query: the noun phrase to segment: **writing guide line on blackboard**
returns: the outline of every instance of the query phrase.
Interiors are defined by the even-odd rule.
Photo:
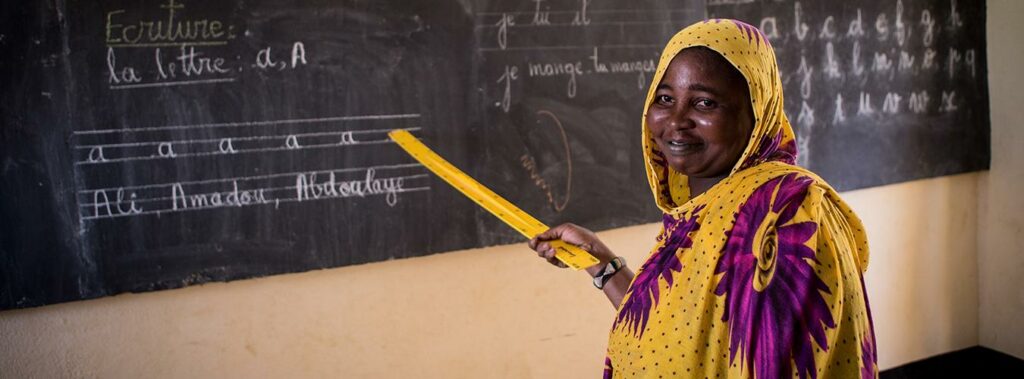
[[[174,183],[170,188],[171,195],[167,197],[147,199],[141,199],[133,194],[125,194],[123,189],[119,189],[112,194],[107,191],[93,191],[94,195],[93,203],[81,204],[80,217],[82,221],[146,215],[158,215],[177,212],[207,210],[222,208],[235,208],[260,205],[274,205],[276,209],[282,203],[330,200],[360,197],[383,196],[388,205],[393,206],[397,204],[399,194],[431,190],[429,186],[406,187],[406,180],[425,179],[430,175],[423,174],[377,178],[374,168],[366,169],[366,177],[339,182],[332,172],[326,180],[318,181],[316,174],[298,174],[295,186],[260,188],[240,190],[237,181],[232,182],[234,190],[199,193],[188,193],[181,184]],[[161,202],[162,204],[150,208],[142,205],[147,202]],[[274,192],[287,192],[275,197],[267,195]]]
[[[275,208],[282,203],[320,200],[382,196],[389,206],[395,206],[399,200],[398,194],[429,190],[428,177],[419,164],[399,164],[355,168],[351,167],[328,170],[306,171],[163,183],[78,190],[80,215],[81,220],[90,220],[184,211],[274,204]]]
[[[589,20],[588,14],[638,14],[642,16],[649,15],[651,11],[642,9],[592,9],[588,7],[594,0],[577,1],[578,9],[555,10],[551,10],[548,4],[552,1],[544,0],[531,0],[534,4],[534,9],[526,11],[488,11],[475,13],[479,17],[509,15],[521,15],[528,16],[534,20],[544,20],[546,15],[569,15],[574,16],[581,15],[583,20]],[[703,9],[687,8],[675,8],[671,9],[662,9],[658,11],[662,13],[682,13],[703,12]]]
[[[112,85],[108,88],[113,90],[120,89],[147,88],[158,87],[179,86],[204,84],[227,83],[236,81],[236,78],[221,78],[219,79],[211,79],[195,80],[149,83],[130,84],[122,85]]]
[[[109,43],[105,46],[115,48],[137,48],[160,47],[179,47],[184,45],[187,46],[221,46],[226,45],[229,41],[194,41],[190,42],[173,42],[151,43]]]
[[[307,126],[347,127],[343,122],[373,120],[393,120],[419,118],[419,114],[396,114],[392,115],[371,115],[272,120],[261,121],[214,123],[84,131],[72,132],[76,143],[74,147],[79,153],[75,165],[85,165],[160,159],[174,159],[231,154],[330,148],[344,146],[367,145],[389,143],[385,133],[394,127],[390,125],[356,129],[265,134],[228,135],[216,138],[190,138],[186,135],[176,138],[169,138],[164,135],[169,132],[183,132],[230,128],[237,130],[244,127]],[[122,142],[124,138],[145,138],[141,134],[156,133],[156,137],[151,137],[142,141]],[[89,142],[83,140],[90,139],[94,140],[101,137],[114,142]],[[364,139],[362,135],[382,134],[376,139]],[[199,150],[184,150],[190,146],[206,147]],[[412,127],[409,131],[420,131],[419,127]]]
[[[262,187],[254,190],[250,189],[243,190],[262,196],[266,193],[287,190],[297,191],[294,200],[318,199],[322,198],[313,194],[319,194],[319,187],[313,187],[317,182],[317,176],[323,173],[312,173],[298,172],[290,174],[296,178],[304,178],[296,181],[299,186],[285,185],[274,187]],[[145,198],[135,198],[131,201],[135,204],[142,204],[168,200],[181,202],[187,200],[184,195],[186,183],[172,183],[165,185],[171,190],[172,196]],[[250,181],[256,179],[252,177],[236,177],[229,180],[234,188],[230,191],[218,191],[195,194],[207,198],[212,205],[216,205],[216,201],[211,199],[218,194],[224,198],[238,191],[237,185],[239,181]],[[373,182],[377,177],[377,171],[383,167],[370,167],[357,170],[365,173],[364,177],[359,179],[367,179],[362,183]],[[93,200],[87,200],[79,205],[80,208],[94,208],[98,206],[107,206],[107,202],[95,202],[95,194],[99,191],[78,191],[94,195]],[[360,188],[373,188],[369,186],[357,187],[349,183],[348,187],[352,189],[351,193],[357,196],[373,195],[378,193],[370,193]],[[412,174],[401,176],[392,176],[391,179],[401,179],[405,183],[411,180],[429,177],[427,174]],[[338,183],[338,178],[334,176],[345,169],[326,171],[327,183]],[[324,191],[334,191],[338,186],[328,185]],[[408,188],[400,188],[395,191],[410,189]],[[347,197],[340,194],[334,197]],[[326,200],[331,197],[321,197]],[[124,190],[124,188],[117,188],[117,190]],[[183,209],[188,208],[182,205]]]
[[[205,157],[231,154],[260,153],[330,148],[336,148],[340,146],[350,146],[384,144],[391,143],[387,140],[381,140],[359,141],[355,140],[351,132],[343,132],[338,142],[312,144],[300,143],[296,135],[289,135],[284,141],[284,146],[238,149],[234,146],[234,141],[242,139],[225,138],[220,139],[214,151],[190,152],[175,151],[175,145],[187,145],[195,141],[184,141],[164,142],[157,144],[156,154],[112,158],[104,157],[102,148],[93,148],[91,152],[99,152],[88,156],[87,160],[75,162],[75,165],[97,164],[153,160],[168,160],[195,157]]]
[[[551,18],[553,11],[542,10],[542,1],[535,2],[535,11],[531,14],[516,12],[489,13],[485,16],[478,15],[474,29],[480,36],[481,45],[478,50],[484,52],[511,50],[532,50],[587,49],[592,47],[633,49],[638,48],[660,48],[662,42],[660,38],[664,30],[673,30],[683,25],[676,21],[652,19],[649,11],[643,13],[610,11],[598,13],[598,19],[592,19],[588,13],[589,0],[581,0],[580,9],[570,12],[555,13],[555,18]],[[586,31],[591,29],[595,30],[610,29],[618,29],[614,39],[606,39],[597,44],[585,39]],[[557,36],[555,43],[537,44],[538,37],[550,40],[550,36]],[[635,41],[635,36],[641,36],[646,40],[639,43]],[[614,16],[622,14],[636,15],[624,18]],[[490,15],[497,16],[496,22]],[[682,12],[687,10],[676,10]]]
[[[232,154],[292,151],[390,143],[385,134],[394,127],[386,125],[382,127],[350,130],[341,130],[280,133],[258,135],[233,135],[214,138],[191,138],[185,135],[173,139],[162,135],[171,129],[177,132],[190,129],[204,129],[200,126],[183,125],[175,129],[155,128],[148,131],[159,135],[143,141],[121,142],[125,137],[141,138],[140,131],[124,132],[119,135],[107,133],[103,135],[114,142],[105,142],[83,143],[80,138],[74,147],[79,153],[74,165],[88,165],[161,159],[177,159]],[[313,125],[312,123],[298,124],[285,122],[255,124],[249,125]],[[324,122],[330,128],[344,125]],[[419,127],[407,128],[411,131],[420,131]]]
[[[75,146],[75,149],[89,149],[121,147],[136,147],[157,146],[170,143],[177,145],[199,144],[210,143],[225,143],[233,141],[274,140],[278,139],[285,140],[292,140],[292,137],[310,137],[331,136],[338,137],[347,143],[364,142],[355,140],[355,135],[377,133],[381,132],[381,130],[356,130],[323,132],[295,133],[286,135],[282,134],[274,135],[251,136],[226,138],[162,141],[152,141],[121,143],[98,144],[92,145],[81,145]],[[417,131],[421,128],[407,128],[407,130],[413,131]]]
[[[396,128],[420,132],[420,127],[402,127],[396,123],[420,119],[420,114],[400,113],[190,124],[83,131],[73,132],[73,149],[77,155],[76,167],[87,182],[92,176],[90,166],[113,166],[119,169],[146,169],[159,160],[180,161],[189,166],[213,160],[230,166],[244,161],[243,153],[299,154],[310,149],[349,149],[364,145],[384,145],[392,143],[385,134]],[[426,176],[419,164],[387,164],[379,163],[361,167],[343,167],[326,170],[308,170],[183,180],[165,180],[158,183],[134,183],[79,190],[79,217],[83,221],[223,208],[268,205],[278,207],[283,203],[333,199],[382,197],[387,206],[396,206],[400,194],[430,190]],[[219,171],[205,174],[217,176]]]
[[[224,128],[249,127],[258,126],[281,125],[350,121],[410,119],[420,118],[421,114],[415,113],[405,114],[383,114],[342,116],[307,118],[285,119],[254,121],[205,123],[149,127],[132,127],[94,130],[85,130],[73,131],[72,136],[115,133],[129,133],[191,129]]]
[[[210,140],[181,140],[138,144],[132,143],[127,146],[95,146],[89,147],[88,155],[82,160],[76,161],[74,165],[101,164],[123,162],[154,160],[169,160],[193,157],[205,157],[232,154],[260,153],[344,147],[351,146],[383,144],[390,143],[387,139],[367,140],[357,140],[354,132],[339,132],[337,133],[320,133],[294,134],[288,135],[283,138],[276,136],[231,137]],[[124,148],[127,147],[148,147],[138,156],[109,157],[104,154],[112,148]],[[275,146],[265,147],[241,148],[236,147],[237,142],[269,140]],[[323,137],[334,136],[336,141],[324,143],[309,143],[299,139],[301,137]],[[208,145],[206,151],[184,152],[179,147],[200,144]],[[410,130],[417,130],[420,128],[410,128]]]

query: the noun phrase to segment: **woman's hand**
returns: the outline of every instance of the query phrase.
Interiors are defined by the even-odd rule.
[[[601,263],[592,267],[595,270],[601,267],[610,260],[614,259],[615,255],[604,245],[592,231],[574,224],[569,223],[565,223],[552,228],[536,236],[529,241],[530,248],[536,251],[540,257],[544,258],[553,265],[564,268],[566,265],[555,258],[555,250],[548,241],[556,240],[560,240],[579,247],[593,255],[600,260]]]
[[[544,258],[550,263],[559,267],[568,267],[555,258],[555,251],[548,241],[559,240],[578,246],[591,254],[601,262],[586,269],[591,277],[595,276],[616,256],[592,231],[570,223],[566,223],[557,226],[534,237],[529,243],[530,248],[536,251],[540,257]],[[631,270],[627,267],[623,267],[603,285],[603,291],[613,306],[617,308],[624,297],[634,276]]]

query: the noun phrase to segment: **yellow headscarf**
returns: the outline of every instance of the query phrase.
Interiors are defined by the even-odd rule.
[[[796,154],[793,130],[783,111],[782,86],[773,50],[765,37],[755,27],[735,20],[709,20],[690,26],[675,35],[664,50],[646,100],[644,115],[670,62],[686,47],[704,46],[720,54],[744,76],[749,88],[754,124],[748,144],[728,176],[702,194],[691,199],[686,176],[670,168],[644,121],[643,143],[647,173],[657,205],[665,212],[663,229],[648,259],[639,267],[621,304],[610,334],[606,364],[606,377],[721,377],[760,378],[877,377],[873,328],[862,278],[868,259],[867,241],[860,220],[831,187],[816,175],[794,165]]]
[[[756,27],[735,20],[712,19],[693,25],[677,33],[666,46],[662,54],[645,102],[643,122],[643,144],[647,174],[657,204],[662,211],[669,213],[690,199],[686,176],[669,168],[646,123],[646,115],[653,100],[656,90],[670,63],[679,52],[690,47],[703,46],[719,53],[741,73],[748,84],[754,117],[754,126],[747,147],[730,173],[767,161],[780,161],[791,164],[795,162],[796,154],[794,132],[783,110],[783,92],[774,51],[767,40]]]

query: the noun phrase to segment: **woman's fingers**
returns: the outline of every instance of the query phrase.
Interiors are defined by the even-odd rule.
[[[537,252],[539,256],[544,257],[547,252],[552,249],[549,243],[547,242],[539,242],[533,249]]]
[[[560,239],[564,240],[569,239],[578,239],[577,235],[582,233],[580,231],[581,228],[571,223],[564,223],[549,229],[539,234],[532,239],[531,240],[531,244],[534,240],[539,241],[544,241]]]
[[[534,237],[535,240],[543,241],[559,239],[562,234],[562,230],[560,229],[561,225],[560,226],[553,228],[547,230],[541,233]]]
[[[539,256],[545,259],[549,260],[553,258],[555,254],[555,250],[548,242],[543,242],[538,246],[537,251]]]
[[[586,250],[591,250],[593,245],[592,238],[593,233],[588,230],[571,223],[564,223],[543,232],[531,238],[528,243],[529,247],[537,252],[539,257],[543,258],[553,265],[564,268],[568,266],[555,258],[556,249],[546,241],[561,240],[567,243],[583,247]]]
[[[549,263],[558,267],[565,268],[567,266],[555,257],[556,253],[556,249],[545,243],[544,245],[547,245],[545,249],[539,251],[538,255],[543,258]]]
[[[567,268],[568,266],[556,258],[551,258],[546,261],[551,264],[561,268]]]

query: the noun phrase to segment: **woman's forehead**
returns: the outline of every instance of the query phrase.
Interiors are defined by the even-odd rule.
[[[684,70],[704,81],[719,82],[730,87],[746,89],[747,83],[743,76],[731,63],[718,53],[708,48],[700,46],[683,49],[671,61],[661,82],[677,79],[669,76],[681,74]]]

